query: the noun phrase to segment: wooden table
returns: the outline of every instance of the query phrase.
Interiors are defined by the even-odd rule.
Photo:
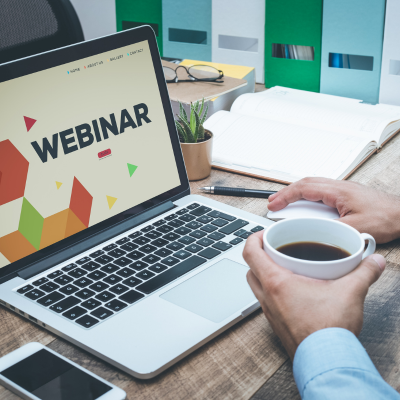
[[[29,342],[38,341],[125,390],[129,399],[177,400],[182,399],[300,399],[291,371],[291,363],[282,346],[261,311],[256,312],[154,379],[147,381],[140,381],[122,372],[99,359],[0,306],[0,357]],[[377,252],[385,256],[388,262],[387,267],[381,278],[370,289],[365,306],[365,320],[360,339],[377,368],[387,382],[400,392],[400,240],[378,246]],[[400,196],[400,134],[378,154],[371,157],[350,179]],[[203,181],[191,183],[192,194],[200,194],[198,187],[212,185],[239,186],[251,188],[278,190],[282,185],[229,173],[213,170],[210,177]],[[214,196],[211,198],[264,217],[268,211],[267,200]],[[15,395],[0,386],[0,400],[18,399]]]

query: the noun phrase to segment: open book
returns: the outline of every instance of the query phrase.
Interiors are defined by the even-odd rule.
[[[369,157],[400,130],[400,107],[380,104],[374,105],[363,103],[359,100],[303,91],[281,87],[275,87],[263,92],[243,95],[237,98],[229,111],[218,111],[205,122],[204,127],[214,133],[213,166],[217,168],[284,183],[291,183],[307,176],[316,176],[337,179],[345,179]]]

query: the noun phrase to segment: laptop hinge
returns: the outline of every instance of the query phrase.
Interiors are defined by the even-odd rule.
[[[171,201],[167,201],[145,212],[130,219],[103,231],[74,245],[48,257],[18,272],[18,276],[24,279],[29,279],[38,274],[57,265],[110,239],[122,233],[148,221],[174,208],[175,206]]]

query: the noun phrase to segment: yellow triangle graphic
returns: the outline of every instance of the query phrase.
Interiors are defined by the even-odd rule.
[[[55,184],[56,182],[57,190],[61,187],[62,183],[57,181],[56,180]]]
[[[109,196],[106,195],[108,204],[109,205],[109,209],[111,209],[117,200],[117,198]]]

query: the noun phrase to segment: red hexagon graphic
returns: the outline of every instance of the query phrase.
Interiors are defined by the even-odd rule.
[[[24,157],[9,140],[0,141],[0,206],[23,196],[27,178],[29,163]]]

